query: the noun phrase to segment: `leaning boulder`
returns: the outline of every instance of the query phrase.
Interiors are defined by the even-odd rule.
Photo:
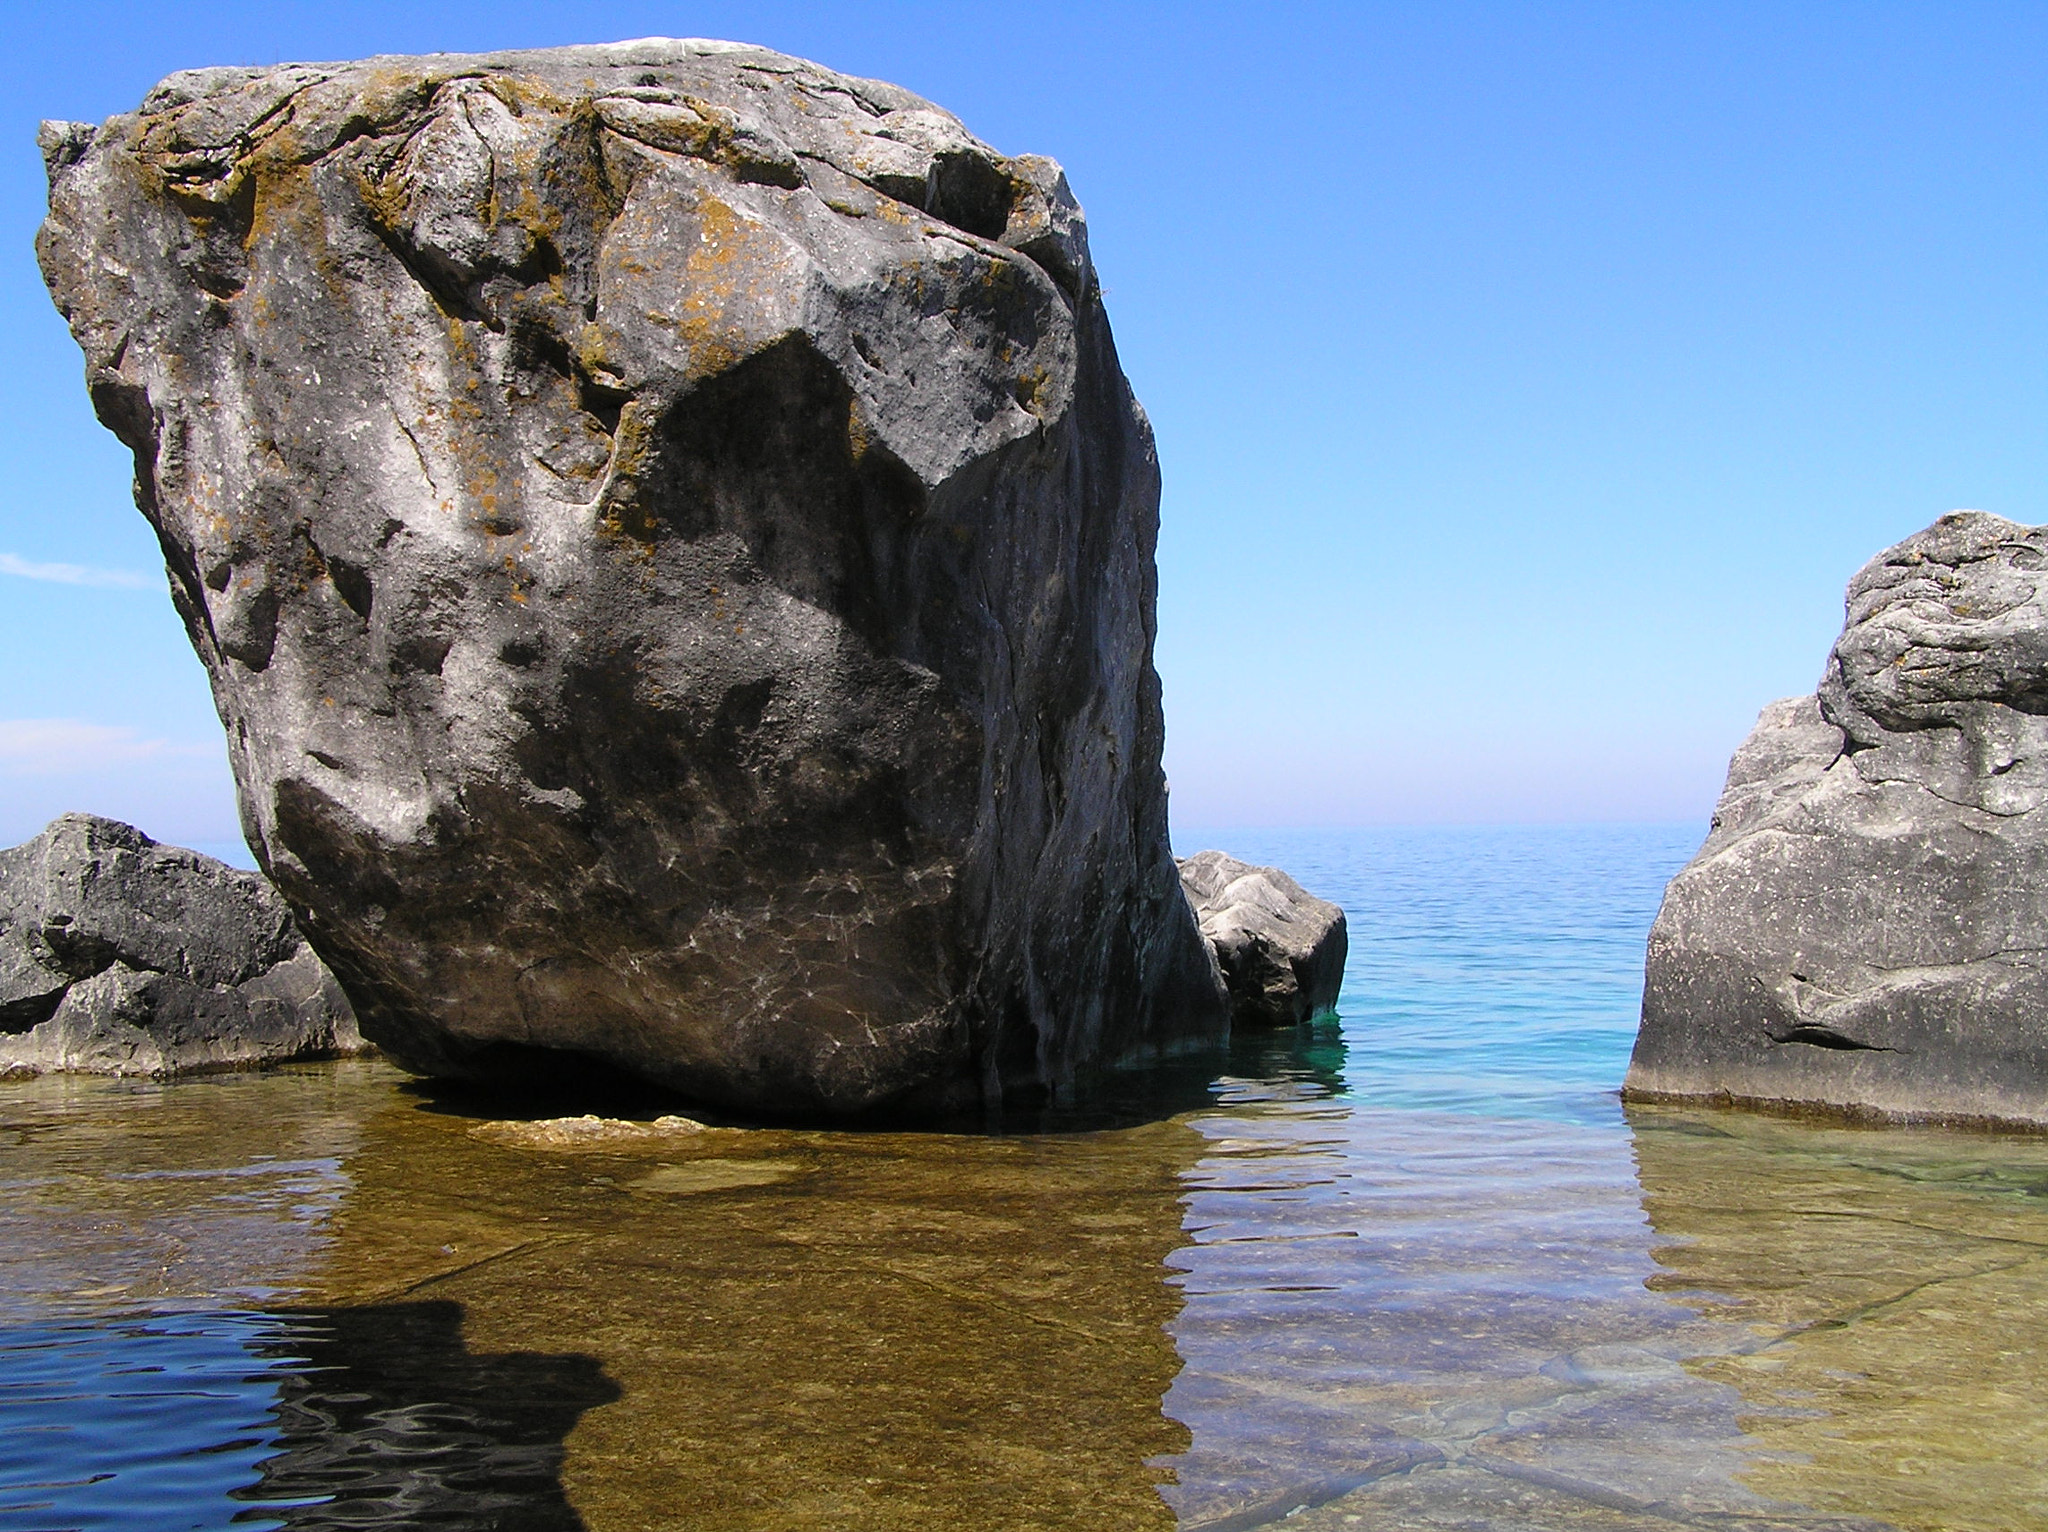
[[[0,852],[0,1077],[62,1071],[159,1077],[361,1052],[364,1048],[346,996],[299,932],[285,903],[263,878],[191,851],[159,844],[129,825],[84,814],[66,814],[25,844]]]
[[[1817,695],[1773,703],[1734,758],[1706,845],[1670,885],[1649,940],[1643,1017],[1625,1092],[1634,1099],[1720,1099],[1918,1119],[1976,1119],[2048,1126],[2048,947],[2040,935],[2048,869],[2048,531],[1977,512],[1957,512],[1874,558],[1849,584],[1846,622]]]
[[[354,999],[365,1034],[416,1071],[507,1082],[619,1070],[716,1105],[801,1112],[962,1106],[1055,1090],[1086,1067],[1139,1060],[1215,1037],[1228,1024],[1167,846],[1159,687],[1152,663],[1158,475],[1151,434],[1118,366],[1078,204],[1050,159],[998,155],[943,110],[898,88],[735,44],[659,40],[548,51],[183,72],[104,125],[45,124],[52,207],[38,244],[46,279],[85,353],[97,413],[136,453],[138,502],[160,535],[176,600],[225,722],[250,844]]]
[[[1309,894],[1281,869],[1251,865],[1211,849],[1179,861],[1180,876],[1201,931],[1215,955],[1236,1025],[1287,1027],[1335,1010],[1349,947],[1345,915],[1338,906]]]

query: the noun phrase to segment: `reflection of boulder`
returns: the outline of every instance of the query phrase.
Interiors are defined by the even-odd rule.
[[[1816,696],[1772,703],[1735,756],[1705,846],[1671,882],[1649,940],[1642,1024],[1626,1086],[1632,1100],[1715,1098],[1870,1111],[1898,1117],[1988,1118],[2048,1125],[2048,972],[2040,930],[2048,860],[2048,530],[1960,511],[1877,556],[1849,584],[1847,620]]]
[[[345,1193],[348,1178],[338,1169],[358,1150],[360,1121],[371,1104],[388,1096],[395,1071],[373,1060],[286,1071],[247,1071],[162,1083],[64,1078],[9,1082],[4,1088],[5,1128],[0,1138],[0,1316],[65,1310],[83,1292],[96,1307],[121,1313],[222,1303],[254,1304],[302,1285],[325,1243],[323,1220]]]
[[[1651,1252],[1663,1270],[1647,1283],[1679,1306],[1725,1322],[1741,1350],[1688,1362],[1694,1374],[1741,1390],[1752,1461],[1744,1477],[1761,1494],[1912,1532],[1987,1532],[2042,1524],[2048,1489],[2036,1401],[2048,1394],[2048,1351],[2032,1342],[2048,1324],[2048,1143],[1926,1130],[1828,1128],[1763,1116],[1649,1106],[1629,1108],[1644,1210],[1660,1242]]]
[[[1221,1033],[1228,1023],[1168,851],[1159,684],[1152,665],[1158,477],[1151,434],[1120,370],[1076,201],[1051,160],[999,155],[939,108],[895,87],[736,44],[652,40],[599,47],[178,73],[105,125],[46,124],[52,207],[38,244],[47,278],[85,353],[96,410],[136,454],[139,502],[160,533],[178,605],[221,707],[251,843],[354,998],[366,1035],[424,1073],[550,1081],[574,1054],[728,1107],[838,1112],[1046,1095],[1090,1065],[1142,1060]]]
[[[278,1453],[262,1462],[259,1482],[235,1493],[237,1499],[261,1503],[263,1515],[305,1532],[378,1527],[443,1529],[447,1532],[580,1532],[585,1524],[566,1498],[560,1476],[566,1436],[586,1411],[619,1398],[598,1360],[578,1353],[475,1354],[463,1343],[461,1306],[436,1300],[289,1314],[290,1339],[263,1349],[288,1364],[279,1370]]]
[[[1216,956],[1236,1025],[1293,1026],[1334,1010],[1341,987],[1348,948],[1345,914],[1338,906],[1309,894],[1280,868],[1253,866],[1211,849],[1179,861],[1180,876],[1201,931]]]
[[[169,1075],[355,1052],[363,1048],[348,1001],[265,879],[190,851],[158,844],[130,826],[84,814],[66,814],[23,845],[0,852],[0,1076],[65,1071],[126,1075]]]

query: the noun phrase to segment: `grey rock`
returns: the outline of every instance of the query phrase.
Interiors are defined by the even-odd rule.
[[[1213,950],[1236,1025],[1283,1026],[1305,1022],[1335,1009],[1348,951],[1347,921],[1340,907],[1307,893],[1291,876],[1276,868],[1255,866],[1210,849],[1178,862],[1180,875],[1201,932]]]
[[[1228,1021],[1168,852],[1154,633],[1157,467],[1149,428],[1119,369],[1077,204],[1053,161],[996,154],[947,113],[900,89],[738,44],[657,40],[535,52],[183,72],[104,125],[45,125],[52,209],[38,241],[44,274],[83,351],[98,414],[136,453],[138,503],[160,534],[175,598],[225,721],[250,844],[356,1002],[364,1033],[414,1070],[488,1080],[551,1079],[591,1061],[719,1105],[796,1111],[961,1106],[1058,1089],[1087,1067],[1139,1061],[1214,1039]]]
[[[263,878],[188,850],[160,845],[131,826],[89,815],[64,814],[26,844],[0,851],[0,1077],[60,1071],[163,1076],[361,1052],[365,1047],[342,989],[301,936],[285,903]]]
[[[1980,1119],[2048,1126],[2048,714],[2048,529],[1960,511],[1874,558],[1849,584],[1846,622],[1817,695],[1772,703],[1736,756],[1706,844],[1670,884],[1649,941],[1643,1016],[1625,1093],[1634,1099],[1724,1099],[1914,1119]]]

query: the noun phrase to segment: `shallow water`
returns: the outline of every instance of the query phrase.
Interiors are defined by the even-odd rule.
[[[1233,850],[1287,864],[1350,911],[1355,944],[1341,1027],[1245,1043],[1169,1118],[1000,1136],[650,1127],[592,1141],[480,1117],[369,1063],[159,1085],[54,1080],[0,1087],[0,1528],[1254,1528],[2038,1528],[2048,1524],[2048,1141],[1845,1129],[1731,1114],[1619,1107],[1644,930],[1690,831],[1578,830],[1229,838]]]

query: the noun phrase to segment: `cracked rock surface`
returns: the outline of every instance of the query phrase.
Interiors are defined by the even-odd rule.
[[[1234,1026],[1287,1026],[1303,1023],[1335,1010],[1348,950],[1346,918],[1339,906],[1311,895],[1283,870],[1246,863],[1212,849],[1179,861],[1180,875],[1202,934],[1213,950],[1231,1006]]]
[[[226,725],[249,843],[353,998],[365,1034],[415,1071],[510,1082],[619,1071],[728,1107],[805,1112],[960,1106],[1057,1089],[1087,1066],[1140,1059],[1215,1037],[1227,1020],[1167,846],[1159,689],[1152,665],[1158,477],[1150,430],[1119,369],[1077,204],[1053,161],[996,154],[944,111],[895,87],[734,44],[660,40],[534,52],[183,72],[103,125],[45,124],[52,207],[38,244],[45,277],[83,350],[98,414],[136,452],[138,504],[159,532],[175,598]]]
[[[1670,885],[1649,940],[1643,1016],[1625,1093],[1639,1099],[1707,1097],[1852,1109],[1890,1116],[2001,1120],[2048,1126],[2048,716],[2048,531],[1978,512],[1956,512],[1874,558],[1849,584],[1846,622],[1816,695],[1771,704],[1734,758],[1706,845]]]
[[[212,1071],[364,1051],[347,998],[296,927],[287,906],[263,878],[192,851],[160,845],[131,826],[85,814],[66,814],[23,845],[0,851],[0,1077],[62,1072],[157,1076]]]

